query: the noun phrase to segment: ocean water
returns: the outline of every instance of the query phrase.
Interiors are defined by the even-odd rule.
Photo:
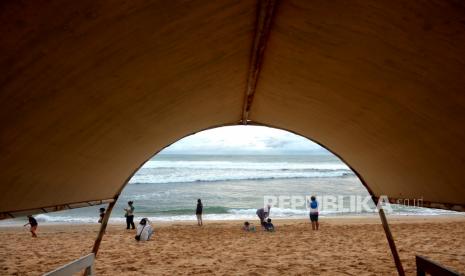
[[[123,191],[112,213],[110,221],[124,223],[124,209],[128,200],[134,201],[136,221],[144,216],[154,221],[166,221],[195,220],[195,210],[197,199],[201,197],[204,207],[204,220],[231,220],[236,219],[247,220],[256,219],[255,210],[264,206],[264,197],[275,199],[277,206],[271,209],[271,218],[306,218],[308,214],[305,202],[306,197],[313,195],[320,197],[329,196],[340,196],[343,207],[353,206],[349,199],[357,197],[365,198],[370,195],[353,172],[335,156],[323,154],[321,155],[271,155],[157,155],[145,164],[133,177]],[[61,223],[95,223],[98,219],[98,209],[103,206],[94,206],[84,208],[37,215],[38,222]],[[456,213],[440,210],[392,205],[394,215],[430,215],[453,214]],[[342,211],[337,208],[327,208],[320,211],[321,216],[348,215],[368,215],[373,212],[363,210],[350,210]],[[23,222],[24,218],[5,220],[1,224],[16,224]],[[374,205],[370,201],[368,205],[374,209]]]

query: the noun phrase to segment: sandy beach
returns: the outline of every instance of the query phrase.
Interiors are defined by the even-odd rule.
[[[152,241],[144,242],[134,241],[134,232],[125,230],[123,225],[110,225],[102,243],[96,263],[96,271],[98,275],[190,275],[195,274],[212,275],[396,275],[395,269],[386,239],[378,217],[374,217],[348,218],[344,217],[321,219],[321,231],[311,231],[309,222],[305,220],[276,220],[275,224],[277,231],[273,233],[259,231],[255,233],[246,233],[241,230],[242,221],[212,222],[207,221],[203,227],[198,227],[192,222],[154,224],[156,233]],[[40,226],[37,239],[31,238],[25,227],[0,227],[0,275],[40,275],[90,252],[100,225],[82,225],[52,225]],[[389,220],[407,275],[415,275],[414,255],[419,253],[460,272],[465,272],[465,217],[461,216],[451,217],[390,217]]]

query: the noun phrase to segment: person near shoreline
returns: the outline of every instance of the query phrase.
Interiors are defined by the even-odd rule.
[[[319,205],[317,201],[315,196],[311,196],[311,200],[309,204],[310,210],[310,214],[309,212],[310,219],[312,226],[312,230],[318,230],[319,228],[318,215],[319,217],[318,205]]]
[[[270,213],[271,207],[272,206],[268,205],[267,206],[263,208],[257,209],[256,213],[260,220],[260,223],[262,227],[265,227],[266,222],[265,221],[266,218],[268,218]]]
[[[199,200],[198,198],[196,210],[197,223],[198,221],[198,226],[202,226],[203,224],[202,217],[203,209],[203,205],[200,198]]]
[[[102,223],[105,215],[105,207],[104,209],[103,207],[99,209],[100,215],[99,213],[99,218],[98,223]]]
[[[124,209],[125,213],[126,220],[127,226],[126,230],[127,229],[131,229],[129,228],[135,229],[134,218],[134,209],[135,209],[133,205],[133,201],[129,201],[128,203],[128,207]]]
[[[143,218],[137,227],[135,239],[138,241],[146,241],[150,239],[153,233],[153,227],[152,227],[148,218]]]
[[[36,232],[38,226],[38,222],[37,221],[32,215],[28,215],[27,217],[29,222],[24,225],[25,226],[30,225],[30,231],[32,235],[32,237],[36,238],[37,236],[35,232]]]

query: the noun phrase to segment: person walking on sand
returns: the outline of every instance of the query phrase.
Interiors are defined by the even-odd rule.
[[[266,221],[265,223],[265,219],[269,217],[270,212],[271,208],[271,205],[268,204],[267,206],[263,208],[257,209],[256,213],[260,220],[260,223],[262,227],[265,227]]]
[[[130,229],[130,226],[133,229],[135,229],[134,218],[134,209],[135,209],[133,205],[133,201],[129,201],[128,203],[128,207],[123,210],[125,210],[125,214],[127,226],[126,230]]]
[[[203,205],[200,198],[199,200],[198,198],[196,210],[197,223],[198,221],[198,226],[202,226],[203,224],[202,217],[203,209]]]
[[[318,201],[317,201],[315,196],[311,196],[311,200],[309,204],[310,210],[310,214],[309,212],[310,219],[312,226],[312,230],[318,230],[319,228],[318,215],[319,217],[318,206]]]
[[[35,232],[36,232],[38,225],[37,220],[33,217],[30,215],[27,216],[29,222],[24,225],[24,227],[28,225],[30,225],[30,232],[32,233],[32,237],[36,238],[37,236]]]

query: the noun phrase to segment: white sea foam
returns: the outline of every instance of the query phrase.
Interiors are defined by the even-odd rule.
[[[340,162],[264,162],[230,161],[168,161],[150,160],[142,166],[142,169],[153,168],[181,168],[204,169],[238,169],[261,170],[300,170],[307,169],[330,170],[350,170],[344,163]]]
[[[174,183],[197,182],[203,181],[208,182],[220,181],[243,180],[289,179],[296,178],[313,178],[342,177],[354,174],[343,162],[263,162],[199,161],[159,161],[151,160],[144,165],[139,172],[134,175],[129,183]]]
[[[60,223],[70,224],[97,223],[98,216],[69,216],[50,213],[52,214],[42,214],[35,216],[40,224],[55,224]],[[204,214],[202,218],[206,221],[211,221],[215,220],[219,221],[236,220],[257,220],[256,211],[254,208],[245,209],[231,208],[226,213],[216,214]],[[463,215],[462,213],[436,209],[420,208],[411,208],[403,206],[393,205],[394,209],[393,215],[408,216],[414,215],[419,216],[457,215]],[[297,219],[308,218],[308,210],[301,209],[272,208],[270,217],[278,219]],[[145,217],[154,222],[196,221],[196,217],[192,214],[176,215],[147,215],[139,214],[135,219],[136,223],[140,218]],[[326,217],[346,215],[366,215],[369,213],[346,213],[331,211],[323,211],[319,212],[321,217]],[[0,222],[0,226],[16,225],[14,226],[23,225],[25,220],[14,219],[16,220],[7,220]],[[125,225],[125,217],[111,216],[110,223],[120,224]]]

